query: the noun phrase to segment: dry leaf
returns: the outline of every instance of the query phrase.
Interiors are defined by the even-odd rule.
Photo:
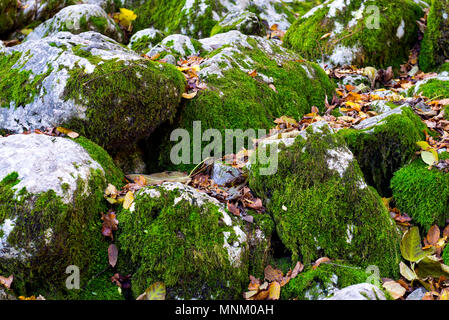
[[[313,271],[314,270],[318,268],[320,264],[325,263],[327,263],[331,261],[328,257],[323,257],[316,260],[316,261],[312,267]]]
[[[14,278],[13,275],[11,275],[7,278],[6,278],[2,276],[0,276],[0,285],[3,285],[5,288],[10,289],[12,283]]]
[[[115,266],[117,262],[118,256],[118,251],[117,247],[113,244],[110,244],[108,248],[108,255],[109,263],[112,267],[116,267]]]
[[[281,282],[283,278],[283,274],[281,270],[275,269],[270,265],[268,265],[265,269],[264,271],[265,279],[270,282],[277,281],[280,283]]]
[[[437,225],[433,225],[429,230],[429,231],[426,237],[427,241],[430,245],[434,245],[437,243],[440,238],[440,230],[438,226]]]
[[[388,292],[395,300],[400,298],[403,297],[406,292],[406,289],[397,282],[395,281],[388,281],[384,283],[383,286]]]
[[[182,96],[184,99],[190,99],[188,100],[195,98],[198,92],[199,91],[195,91],[191,93],[183,93]]]
[[[267,299],[270,300],[278,300],[280,296],[280,287],[281,289],[280,283],[279,283],[276,281],[272,282],[271,282],[269,287],[268,290],[269,294]]]

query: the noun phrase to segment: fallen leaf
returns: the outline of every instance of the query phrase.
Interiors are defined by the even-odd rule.
[[[433,225],[429,230],[427,236],[426,235],[427,242],[431,245],[436,245],[438,241],[440,238],[440,230],[438,226],[437,225]]]
[[[396,300],[402,297],[403,297],[406,292],[406,289],[398,283],[395,281],[388,281],[384,283],[383,286],[392,297]]]
[[[123,208],[125,209],[129,209],[134,200],[134,193],[132,191],[128,191],[125,196],[125,198],[123,204]]]
[[[69,129],[68,129],[61,127],[57,127],[56,130],[70,137],[70,138],[77,139],[75,138],[79,137],[79,134]]]
[[[135,300],[165,300],[166,292],[166,288],[164,283],[162,282],[157,282],[153,284],[143,293]]]
[[[276,281],[281,282],[283,278],[283,274],[281,270],[275,269],[270,265],[268,265],[265,269],[264,271],[265,279],[270,282]]]
[[[7,278],[6,278],[2,276],[0,276],[0,284],[4,286],[5,288],[10,289],[12,283],[14,278],[13,275],[11,275]]]
[[[106,237],[110,237],[113,241],[113,231],[116,231],[118,228],[118,221],[116,218],[116,213],[111,210],[109,210],[107,214],[102,214],[101,218],[103,222],[102,227],[102,234]]]
[[[304,265],[299,261],[298,261],[293,270],[290,277],[292,278],[290,279],[293,279],[300,273],[304,270]]]
[[[320,264],[325,263],[327,263],[331,261],[328,257],[323,257],[316,260],[316,261],[312,267],[313,271],[314,270],[318,268]]]
[[[268,290],[269,294],[267,299],[270,300],[278,300],[280,296],[280,289],[281,287],[279,282],[275,281],[273,282],[271,282],[269,287]]]
[[[194,91],[190,93],[182,93],[182,97],[185,99],[189,99],[188,100],[195,98],[198,92],[199,91]]]
[[[110,244],[108,248],[108,255],[109,263],[112,267],[116,267],[115,266],[117,262],[118,256],[118,251],[117,247],[113,244]]]

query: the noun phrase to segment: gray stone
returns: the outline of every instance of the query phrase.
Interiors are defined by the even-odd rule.
[[[147,28],[149,29],[144,29],[137,32],[131,37],[128,47],[133,50],[145,53],[149,51],[157,44],[165,38],[164,33],[154,28]]]
[[[361,283],[344,288],[335,292],[335,294],[331,297],[325,300],[386,300],[385,294],[377,287],[371,284],[367,283]]]
[[[169,36],[165,38],[158,44],[151,49],[148,54],[149,56],[153,56],[157,54],[167,53],[179,58],[187,58],[190,56],[194,55],[196,56],[200,54],[201,47],[194,44],[195,40],[187,36],[180,34],[175,34]],[[196,41],[197,45],[200,43]]]
[[[108,16],[104,9],[94,4],[81,4],[66,7],[60,11],[52,18],[39,25],[26,37],[26,41],[35,40],[54,35],[61,31],[68,31],[74,34],[77,34],[88,31],[95,31],[121,42],[123,39],[123,35],[121,30],[117,24]]]
[[[217,185],[222,186],[223,186],[231,182],[240,176],[241,176],[241,174],[240,170],[231,166],[230,166],[218,161],[216,161],[213,166],[211,178]]]
[[[368,118],[364,120],[357,125],[356,125],[352,128],[359,130],[364,130],[369,129],[374,127],[387,117],[394,114],[402,114],[403,110],[410,107],[407,103],[403,105],[398,107],[390,110],[379,115],[374,117]]]
[[[243,34],[264,36],[266,32],[266,28],[257,15],[251,12],[247,11],[239,11],[232,11],[225,15],[223,19],[212,29],[211,35],[232,30],[237,30],[243,33]]]
[[[406,300],[422,300],[422,299],[427,291],[424,287],[420,287],[416,289],[411,293],[407,296]]]

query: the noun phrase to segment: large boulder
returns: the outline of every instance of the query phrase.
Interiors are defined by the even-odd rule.
[[[366,283],[359,283],[361,284],[352,285],[340,290],[336,291],[334,295],[326,300],[388,300],[382,290],[372,284]]]
[[[410,164],[395,173],[391,183],[391,188],[393,192],[393,197],[396,205],[399,210],[406,213],[412,217],[413,221],[418,224],[427,232],[433,224],[437,224],[443,228],[446,224],[446,219],[449,219],[449,205],[447,200],[449,196],[449,174],[434,168],[429,170],[428,166],[421,159],[417,159]],[[449,154],[443,153],[440,158],[445,159],[449,158]]]
[[[410,50],[418,41],[418,28],[416,22],[423,14],[421,7],[412,1],[406,0],[391,1],[387,0],[364,1],[354,0],[345,1],[335,0],[328,1],[314,8],[295,22],[289,29],[284,38],[284,46],[295,49],[306,58],[312,60],[324,59],[323,63],[329,63],[333,65],[349,65],[387,67],[391,65],[399,67],[400,64],[407,60]]]
[[[27,36],[26,41],[41,39],[45,37],[54,35],[61,31],[67,31],[73,34],[77,34],[88,31],[96,31],[120,42],[124,39],[123,34],[119,26],[107,14],[101,7],[93,4],[81,4],[66,7],[57,13],[55,16],[41,24],[36,28]]]
[[[243,33],[243,34],[265,36],[266,32],[266,28],[259,18],[256,14],[249,11],[242,11],[232,11],[225,15],[214,27],[211,31],[211,36],[220,33],[224,33],[233,30],[237,30]]]
[[[132,292],[137,296],[144,292],[146,288],[156,281],[163,281],[167,288],[167,299],[234,299],[241,296],[250,274],[259,273],[264,267],[270,246],[272,226],[271,218],[265,214],[255,215],[255,223],[246,225],[242,219],[233,215],[217,200],[191,187],[178,183],[164,183],[158,187],[149,187],[139,190],[130,209],[121,211],[118,216],[120,223],[118,242],[124,266],[128,265],[124,272],[132,274]]]
[[[249,187],[262,199],[268,211],[274,218],[278,234],[285,247],[292,252],[294,261],[300,260],[307,264],[322,256],[344,260],[358,267],[365,267],[369,265],[377,265],[384,276],[396,276],[398,272],[397,266],[400,260],[399,244],[400,234],[377,192],[366,184],[361,171],[354,156],[341,136],[333,134],[329,127],[320,122],[310,127],[295,139],[268,142],[259,146],[258,152],[253,154],[249,171]],[[266,162],[261,155],[270,149],[270,156]]]
[[[449,49],[448,51],[449,43],[449,1],[445,0],[433,0],[427,21],[427,28],[424,35],[424,38],[421,44],[421,49],[419,59],[419,66],[424,72],[428,72],[444,63],[449,56]]]
[[[397,107],[378,116],[372,117],[367,119],[350,129],[343,129],[337,132],[344,137],[348,146],[356,158],[368,185],[375,187],[380,194],[385,197],[391,197],[390,181],[394,173],[408,163],[413,159],[418,148],[415,142],[425,140],[424,130],[427,129],[425,125],[407,104]]]
[[[309,8],[320,1],[315,0],[299,1],[294,0],[292,1],[260,0],[236,1],[218,0],[220,1],[204,0],[198,1],[188,0],[178,1],[156,0],[146,2],[135,10],[137,18],[134,24],[135,30],[140,30],[152,26],[167,33],[179,33],[200,38],[208,37],[213,27],[230,12],[248,10],[255,13],[270,26],[277,24],[279,29],[286,30],[296,18],[295,11],[302,13],[305,8]]]
[[[128,46],[131,49],[138,52],[146,53],[150,50],[157,44],[161,42],[166,36],[160,31],[154,28],[148,28],[139,31],[134,34],[130,39]]]
[[[17,46],[6,49],[0,56],[0,129],[13,132],[59,126],[63,126],[74,130],[111,150],[134,146],[138,140],[149,136],[153,130],[165,121],[173,119],[184,91],[185,81],[183,75],[172,66],[148,61],[109,38],[94,32],[88,32],[76,35],[66,32],[62,32],[40,40],[29,41]]]
[[[8,276],[12,274],[14,279],[11,289],[18,295],[42,295],[49,298],[76,297],[79,291],[70,291],[65,286],[67,277],[66,268],[70,266],[78,266],[80,273],[80,286],[84,286],[92,276],[107,267],[107,243],[101,233],[101,214],[108,210],[102,194],[108,183],[121,184],[123,174],[115,166],[105,151],[97,145],[82,137],[74,140],[40,134],[18,134],[0,138],[0,152],[2,156],[0,160],[0,274]]]
[[[302,60],[294,53],[279,46],[279,42],[275,40],[267,40],[261,37],[244,35],[238,31],[231,31],[200,40],[204,53],[205,60],[201,63],[198,73],[199,79],[207,85],[207,89],[200,91],[194,99],[188,101],[182,109],[176,122],[176,127],[188,130],[191,134],[194,121],[201,121],[201,130],[214,129],[220,130],[222,137],[226,139],[225,129],[240,129],[244,132],[248,129],[268,129],[272,127],[275,119],[285,115],[298,119],[311,111],[313,105],[323,112],[326,95],[330,100],[334,93],[334,85],[320,66],[314,63]],[[173,165],[168,159],[172,145],[168,136],[164,142],[163,148],[160,152],[160,165]],[[229,153],[235,153],[240,150],[233,150]]]

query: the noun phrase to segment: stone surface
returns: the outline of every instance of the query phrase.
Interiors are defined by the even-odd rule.
[[[7,49],[2,55],[1,73],[8,76],[0,79],[0,87],[3,91],[0,95],[0,129],[15,132],[65,125],[78,132],[111,149],[118,147],[125,140],[133,141],[148,136],[160,123],[173,117],[179,104],[184,86],[184,76],[171,66],[151,62],[107,37],[95,32],[87,32],[77,35],[66,32],[62,32],[40,40],[32,40]],[[22,84],[20,89],[9,84],[12,80]]]
[[[367,283],[360,283],[362,284],[353,285],[342,289],[335,292],[335,294],[331,297],[325,300],[386,300],[385,294],[377,287],[371,284]]]
[[[416,289],[411,293],[407,296],[406,300],[422,300],[422,299],[427,291],[425,288],[421,287],[420,287]]]
[[[232,11],[225,15],[211,31],[211,36],[220,33],[227,32],[231,30],[237,30],[244,34],[251,35],[255,35],[264,36],[266,33],[266,28],[257,15],[251,12],[247,11],[242,11]]]
[[[93,4],[83,4],[79,5],[74,5],[66,7],[60,11],[52,18],[46,21],[33,30],[27,37],[26,41],[41,39],[45,37],[54,35],[61,31],[68,31],[74,34],[77,34],[88,31],[95,31],[110,37],[120,42],[123,40],[123,34],[119,27],[107,14],[101,7]]]
[[[227,165],[221,162],[215,161],[213,167],[212,171],[211,178],[217,185],[222,186],[223,186],[233,181],[237,178],[241,176],[240,170],[236,168]]]
[[[149,29],[144,29],[137,32],[132,36],[128,45],[129,48],[135,51],[140,51],[145,53],[152,49],[153,47],[165,38],[165,35],[160,31],[156,29],[152,28],[147,28]]]
[[[170,54],[176,57],[181,58],[187,58],[193,55],[199,55],[202,48],[200,44],[195,40],[187,36],[179,34],[175,34],[169,36],[165,38],[148,52],[148,56],[153,56],[157,54],[161,54],[160,56],[162,59],[165,55]]]

